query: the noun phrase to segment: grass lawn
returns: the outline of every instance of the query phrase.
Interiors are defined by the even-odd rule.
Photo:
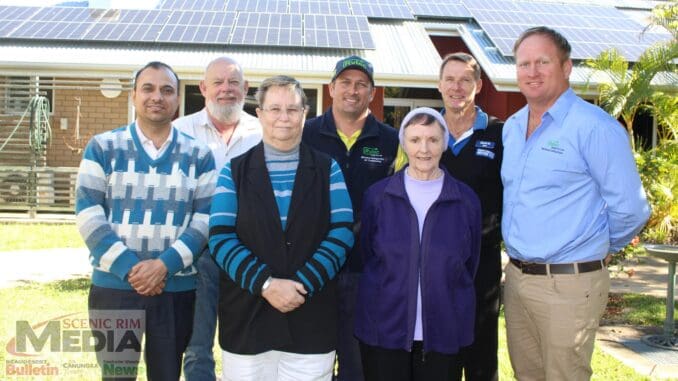
[[[64,319],[87,318],[87,295],[89,284],[89,279],[76,279],[42,284],[34,283],[12,288],[0,289],[0,301],[4,307],[0,319],[0,344],[4,350],[0,351],[0,378],[6,375],[6,360],[22,360],[27,358],[13,355],[7,353],[7,342],[16,335],[16,321],[27,321],[31,326],[66,315],[73,314],[61,320],[63,326]],[[86,380],[97,379],[99,369],[93,366],[97,363],[92,352],[77,352],[68,353],[57,351],[51,352],[47,342],[37,358],[44,360],[49,364],[58,368],[60,376],[39,379],[74,380]],[[593,359],[594,380],[651,380],[639,375],[615,359],[596,348]],[[661,322],[664,312],[662,299],[632,295],[621,297],[622,303],[628,303],[623,309],[624,313],[616,319],[629,319],[635,322],[640,311],[633,311],[639,309],[651,311],[652,317],[645,317],[636,321]],[[511,368],[506,347],[503,315],[500,322],[500,344],[499,355],[500,375],[501,379],[513,379]],[[218,371],[221,364],[218,348],[215,344],[215,351]],[[39,336],[43,328],[36,327],[34,332]],[[28,380],[32,378],[9,378]]]
[[[0,223],[0,251],[32,249],[61,248],[75,248],[86,247],[76,228],[75,224],[40,224]]]

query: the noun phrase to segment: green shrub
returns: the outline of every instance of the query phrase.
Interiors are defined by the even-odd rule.
[[[641,234],[641,240],[647,242],[677,245],[678,241],[678,140],[663,140],[655,148],[637,152],[636,160],[640,176],[647,195],[648,200],[652,209],[652,213],[649,220]]]

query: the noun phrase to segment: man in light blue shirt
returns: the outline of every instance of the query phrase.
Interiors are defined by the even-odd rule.
[[[609,290],[609,274],[605,266],[613,253],[622,249],[642,228],[651,213],[637,172],[626,130],[606,112],[578,97],[569,86],[569,77],[572,67],[569,42],[557,32],[544,26],[525,30],[514,45],[518,85],[528,104],[507,120],[503,132],[504,154],[501,173],[504,189],[502,232],[510,261],[506,269],[505,308],[509,351],[516,378],[534,380],[589,379],[591,375],[590,361],[598,322],[606,304]]]

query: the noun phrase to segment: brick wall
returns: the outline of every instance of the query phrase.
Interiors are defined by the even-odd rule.
[[[54,112],[50,121],[52,128],[52,142],[47,151],[47,165],[54,167],[78,167],[82,154],[78,149],[82,149],[93,135],[122,126],[128,123],[128,102],[129,92],[124,91],[117,97],[112,99],[104,97],[98,89],[62,89],[56,88],[54,92]],[[80,98],[81,102],[80,109],[80,141],[75,141],[77,102],[76,98]],[[60,125],[61,118],[68,118],[68,130],[61,130]]]

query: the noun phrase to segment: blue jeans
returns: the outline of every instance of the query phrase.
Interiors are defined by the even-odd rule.
[[[215,370],[215,361],[213,355],[214,340],[216,328],[219,280],[219,268],[210,254],[207,248],[199,258],[196,265],[198,272],[198,282],[196,291],[195,314],[191,339],[184,355],[184,374],[187,381],[200,381],[207,380],[212,381],[216,379]]]
[[[338,276],[338,338],[337,342],[338,370],[338,381],[363,381],[363,375],[359,342],[354,336],[354,311],[357,298],[357,294],[359,283],[361,273],[349,272],[344,267]]]

